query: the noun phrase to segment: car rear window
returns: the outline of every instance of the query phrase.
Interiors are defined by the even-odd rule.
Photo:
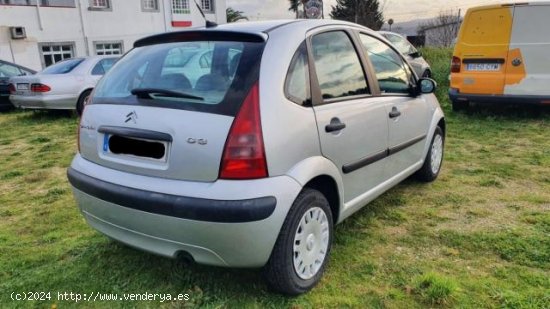
[[[41,74],[65,74],[70,72],[75,69],[78,65],[82,63],[84,60],[83,58],[74,58],[76,59],[71,59],[62,61],[52,65],[48,67],[41,72]]]
[[[134,48],[126,55],[108,72],[97,86],[92,104],[132,104],[201,111],[229,115],[235,115],[253,83],[259,79],[259,64],[264,46],[264,42],[216,41],[206,40],[158,44]],[[136,95],[138,91],[147,92],[147,95]],[[169,95],[174,92],[178,95]]]

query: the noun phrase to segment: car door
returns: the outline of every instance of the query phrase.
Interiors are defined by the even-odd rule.
[[[312,35],[309,39],[309,46],[310,64],[312,75],[312,92],[313,108],[315,113],[320,140],[322,154],[333,162],[341,170],[344,186],[344,201],[349,202],[380,184],[383,180],[387,147],[388,121],[384,103],[373,97],[359,50],[358,42],[353,39],[354,35],[346,30],[330,30]]]
[[[412,88],[416,81],[411,69],[396,50],[377,38],[361,32],[360,39],[375,72],[380,90],[380,96],[384,99],[386,111],[385,117],[389,120],[388,159],[386,170],[386,178],[391,178],[409,169],[423,159],[423,154],[430,124],[431,115],[435,111],[423,96],[412,95]]]

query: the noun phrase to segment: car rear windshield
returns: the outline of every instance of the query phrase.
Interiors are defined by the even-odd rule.
[[[131,104],[163,107],[207,112],[234,116],[240,107],[253,83],[259,79],[259,64],[265,42],[211,41],[206,40],[158,44],[134,48],[126,55],[110,70],[96,87],[92,104]]]
[[[83,58],[74,58],[76,59],[71,59],[62,61],[52,65],[48,67],[41,72],[41,74],[65,74],[70,72],[75,69],[78,65],[82,63],[84,60]]]

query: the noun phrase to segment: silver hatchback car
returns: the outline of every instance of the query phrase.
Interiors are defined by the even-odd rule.
[[[429,79],[417,79],[406,60],[389,42],[377,33],[358,25],[339,21],[300,20],[242,23],[156,35],[142,39],[100,81],[84,111],[79,128],[79,150],[67,173],[81,212],[92,227],[114,239],[140,249],[173,258],[183,255],[203,264],[232,267],[263,267],[269,286],[282,293],[294,295],[310,290],[321,278],[329,257],[334,226],[392,187],[413,174],[423,181],[432,181],[438,176],[443,158],[445,127],[444,115],[434,94],[435,82]]]

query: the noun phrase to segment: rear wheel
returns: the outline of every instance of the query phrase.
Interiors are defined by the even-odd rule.
[[[84,106],[86,102],[89,98],[90,94],[91,94],[92,90],[85,90],[80,96],[77,102],[76,109],[77,114],[79,117],[81,116],[84,109]]]
[[[329,257],[332,239],[333,225],[331,209],[325,196],[317,190],[306,188],[299,195],[288,213],[270,258],[264,269],[264,274],[268,283],[272,289],[283,294],[296,295],[306,292],[315,286],[322,276]]]
[[[434,181],[437,177],[440,171],[443,159],[444,151],[444,137],[442,129],[438,126],[435,131],[431,142],[430,147],[425,159],[424,163],[422,167],[416,174],[417,178],[422,181],[429,182]]]

